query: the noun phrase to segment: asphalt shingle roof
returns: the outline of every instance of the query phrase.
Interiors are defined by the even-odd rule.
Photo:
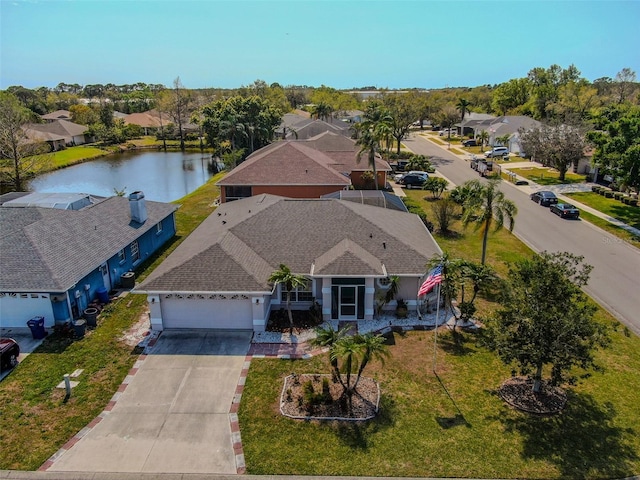
[[[267,278],[284,262],[293,272],[305,275],[422,275],[430,256],[442,252],[419,218],[413,214],[333,199],[288,199],[271,195],[260,195],[223,204],[211,215],[137,288],[141,291],[158,292],[195,292],[272,291]]]
[[[148,220],[142,225],[131,221],[129,199],[121,197],[111,197],[81,210],[65,210],[37,207],[0,207],[0,291],[66,291],[92,270],[138,238],[177,209],[173,204],[146,201]]]

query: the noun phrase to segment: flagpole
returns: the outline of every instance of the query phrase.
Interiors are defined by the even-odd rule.
[[[441,284],[438,282],[437,287],[438,291],[437,296],[436,322],[434,333],[434,346],[433,367],[433,371],[435,375],[436,369],[437,347],[437,336],[439,320],[440,295],[440,288]]]

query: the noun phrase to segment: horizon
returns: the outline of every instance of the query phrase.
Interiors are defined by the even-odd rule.
[[[218,88],[235,90],[259,80],[286,86],[331,87],[342,91],[370,86],[389,90],[461,88],[501,84],[513,78],[524,78],[531,69],[556,64],[564,68],[574,64],[588,81],[614,76],[625,67],[640,72],[640,58],[633,48],[639,44],[640,2],[632,1],[450,1],[396,1],[354,0],[342,2],[324,0],[302,1],[182,1],[1,0],[0,89],[20,85],[26,88],[54,87],[60,83],[127,85],[139,82],[169,86],[177,76],[188,89]]]

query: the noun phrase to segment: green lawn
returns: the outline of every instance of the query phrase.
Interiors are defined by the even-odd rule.
[[[636,206],[625,205],[620,201],[613,198],[608,198],[593,192],[577,192],[565,194],[567,196],[574,199],[578,202],[582,203],[623,222],[633,227],[640,229],[640,207]]]
[[[522,168],[511,168],[510,171],[535,182],[541,185],[552,185],[576,183],[581,183],[585,181],[586,177],[585,175],[575,174],[571,172],[566,173],[564,182],[559,180],[559,174],[557,170],[544,167],[524,167]]]
[[[100,316],[98,328],[89,331],[83,339],[75,340],[53,333],[49,335],[38,349],[27,357],[0,384],[0,469],[35,470],[103,410],[135,362],[140,351],[119,339],[145,312],[146,300],[145,295],[130,295],[110,305]],[[158,264],[205,218],[214,210],[212,202],[220,193],[215,184],[224,174],[219,174],[212,178],[200,189],[178,201],[181,206],[176,214],[177,236],[162,252],[151,259],[138,272],[138,278],[142,279]],[[62,381],[64,373],[71,373],[77,369],[85,369],[69,401],[64,402],[64,391],[54,387]]]
[[[640,417],[637,406],[640,383],[640,338],[631,334],[601,308],[597,314],[600,321],[611,326],[612,347],[596,355],[604,370],[587,375],[576,387],[567,387],[570,393],[568,406],[560,416],[538,417],[517,412],[505,405],[496,394],[496,388],[512,374],[493,354],[475,345],[474,334],[465,334],[463,347],[455,346],[448,332],[441,332],[437,349],[437,377],[432,373],[434,338],[433,332],[411,332],[391,335],[388,341],[391,355],[384,365],[373,363],[365,373],[380,382],[382,395],[380,417],[362,424],[303,422],[284,418],[277,411],[284,376],[292,373],[329,373],[327,354],[306,360],[253,359],[243,394],[239,415],[248,474],[270,474],[509,478],[612,478],[629,476],[640,472]],[[488,247],[488,262],[504,275],[510,262],[533,253],[510,233],[502,231],[491,235]],[[465,230],[455,223],[454,234],[445,237],[435,235],[438,243],[453,256],[479,261],[481,238],[472,228]],[[415,191],[405,192],[429,213],[432,201],[423,199],[427,192]],[[481,302],[483,311],[495,308],[495,304],[485,299]]]
[[[109,151],[95,147],[87,146],[76,146],[74,147],[70,147],[60,151],[54,152],[51,154],[52,158],[52,169],[56,169],[61,168],[87,160],[106,155],[110,153]]]

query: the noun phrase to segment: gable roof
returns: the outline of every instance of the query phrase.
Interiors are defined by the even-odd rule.
[[[288,139],[293,139],[302,140],[311,138],[321,133],[329,131],[349,137],[351,134],[350,130],[351,125],[341,120],[335,120],[328,122],[317,119],[315,120],[305,119],[288,127],[286,137]]]
[[[502,116],[494,119],[489,128],[489,131],[497,135],[513,134],[518,132],[520,128],[528,130],[540,127],[541,123],[533,118],[519,115],[520,116]]]
[[[269,276],[283,263],[289,266],[294,273],[318,276],[351,276],[422,275],[430,256],[442,252],[417,215],[332,199],[288,199],[271,195],[260,195],[223,204],[202,223],[136,290],[150,292],[271,292],[272,288],[268,281]]]
[[[106,260],[114,256],[117,252],[137,239],[177,209],[174,204],[146,201],[148,220],[142,225],[131,221],[128,198],[114,196],[80,210],[66,210],[38,207],[0,207],[0,250],[1,254],[0,291],[41,291],[60,292],[68,290],[79,280]]]
[[[56,136],[59,135],[64,137],[84,135],[87,130],[86,126],[78,124],[65,120],[56,120],[43,124],[29,124],[25,126],[25,129],[49,134]]]
[[[47,120],[55,120],[62,119],[67,120],[71,119],[71,115],[70,111],[66,110],[56,110],[56,111],[43,115],[41,115],[41,118]]]
[[[281,141],[267,146],[253,153],[242,163],[216,184],[220,186],[241,185],[333,185],[344,187],[350,185],[350,180],[331,167],[333,160],[324,153],[305,145],[301,142]]]
[[[161,124],[166,126],[170,123],[167,119],[163,119],[161,123],[159,118],[153,115],[148,112],[140,112],[138,113],[134,113],[127,115],[123,118],[125,124],[131,124],[141,126],[141,127],[152,128],[160,127]]]

